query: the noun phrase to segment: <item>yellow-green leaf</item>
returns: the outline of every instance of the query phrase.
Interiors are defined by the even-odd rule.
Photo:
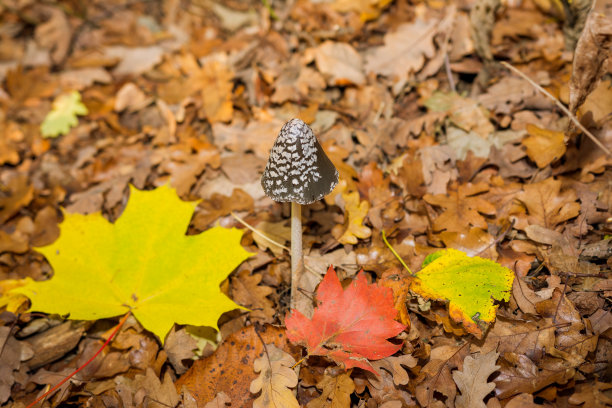
[[[124,212],[113,225],[98,213],[89,215],[65,214],[59,239],[51,245],[38,249],[47,259],[55,271],[53,278],[47,281],[29,283],[13,291],[27,295],[32,301],[32,310],[67,315],[72,319],[93,320],[121,315],[130,310],[143,326],[163,340],[174,323],[216,327],[218,318],[222,313],[239,307],[220,291],[219,284],[234,269],[251,254],[239,245],[242,233],[239,229],[212,228],[198,235],[185,235],[196,203],[181,201],[170,187],[164,186],[152,191],[140,191],[131,187],[130,199]]]
[[[46,138],[56,137],[67,133],[70,129],[78,124],[77,115],[85,115],[89,112],[86,107],[81,101],[81,94],[77,91],[73,91],[68,93],[60,95],[54,100],[51,111],[46,116],[42,123],[40,128],[42,136]]]
[[[457,322],[462,322],[468,332],[481,337],[489,324],[495,320],[496,305],[493,300],[508,301],[510,297],[514,275],[512,271],[490,260],[477,257],[470,257],[460,251],[453,249],[446,249],[435,253],[426,258],[423,264],[423,268],[417,273],[411,287],[414,292],[424,297],[449,302],[449,315]]]

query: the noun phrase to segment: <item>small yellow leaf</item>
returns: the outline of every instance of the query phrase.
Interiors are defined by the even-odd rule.
[[[0,309],[6,307],[6,311],[17,314],[22,305],[23,305],[29,300],[25,295],[17,293],[11,293],[12,290],[23,286],[33,281],[31,278],[27,277],[23,279],[11,279],[0,281]]]
[[[47,115],[42,123],[40,128],[42,136],[46,138],[67,134],[70,129],[78,124],[77,115],[85,115],[89,112],[86,107],[81,101],[81,94],[77,91],[73,91],[59,96],[53,101],[52,109]]]
[[[343,244],[356,244],[359,238],[363,239],[371,237],[371,229],[363,225],[364,219],[367,215],[370,207],[368,200],[360,201],[359,193],[355,191],[351,192],[343,192],[341,195],[345,202],[345,218],[348,218],[346,229],[339,238],[338,241]]]
[[[453,249],[446,249],[427,256],[423,264],[423,268],[416,274],[410,289],[420,295],[431,299],[449,302],[449,314],[454,321],[462,323],[467,331],[480,338],[487,326],[495,320],[496,305],[493,300],[508,301],[510,297],[514,275],[512,271],[490,260],[477,257],[469,257],[463,252]]]

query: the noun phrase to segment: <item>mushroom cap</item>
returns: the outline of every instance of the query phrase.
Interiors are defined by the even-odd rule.
[[[261,184],[266,195],[276,202],[296,202],[303,205],[309,204],[321,199],[332,191],[338,182],[338,171],[323,150],[310,127],[300,119],[293,118],[283,126],[271,150],[269,158],[261,179]]]

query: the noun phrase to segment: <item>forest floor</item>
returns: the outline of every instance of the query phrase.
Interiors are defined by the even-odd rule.
[[[612,6],[601,1],[590,14],[581,2],[509,1],[482,0],[411,2],[407,0],[251,1],[179,0],[147,1],[6,0],[0,4],[0,405],[25,408],[92,357],[117,327],[118,331],[94,361],[35,406],[140,407],[273,407],[276,392],[283,394],[283,406],[334,407],[612,407],[611,305],[612,227],[612,73]],[[184,201],[199,201],[186,231],[188,238],[217,227],[241,229],[240,244],[251,256],[224,269],[200,271],[201,276],[216,276],[206,289],[247,309],[211,312],[219,330],[177,323],[167,336],[149,328],[136,314],[109,313],[101,318],[79,319],[80,300],[68,314],[42,308],[11,291],[30,282],[54,279],[53,254],[38,251],[67,235],[69,214],[101,215],[114,224],[137,190],[151,190],[169,184]],[[330,264],[346,287],[363,268],[368,282],[391,287],[405,330],[392,341],[400,351],[372,363],[375,373],[360,368],[344,369],[328,358],[312,356],[303,361],[295,378],[288,362],[306,356],[303,348],[289,342],[284,327],[290,294],[289,207],[265,196],[259,180],[282,124],[297,116],[310,125],[341,177],[332,194],[302,209],[305,262],[310,279],[300,290],[310,299]],[[471,327],[461,324],[446,302],[427,299],[410,290],[413,277],[390,250],[391,246],[411,271],[419,271],[427,255],[449,247],[499,263],[513,273],[512,294],[498,306],[494,323]],[[57,305],[77,295],[103,290],[92,283],[105,259],[128,255],[120,248],[99,259],[83,255],[104,247],[103,237],[60,247],[81,263],[67,292],[56,292]],[[161,273],[181,274],[182,260]],[[150,237],[135,233],[128,245]],[[167,235],[168,248],[180,239]]]

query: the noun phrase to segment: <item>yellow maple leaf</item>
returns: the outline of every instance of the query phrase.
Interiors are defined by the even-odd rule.
[[[36,249],[47,258],[54,270],[53,279],[40,282],[31,282],[10,292],[27,295],[32,301],[31,310],[68,315],[70,319],[91,320],[117,316],[131,311],[144,327],[158,336],[162,342],[174,323],[216,327],[218,317],[225,312],[240,307],[220,291],[219,283],[244,260],[251,255],[239,245],[242,233],[239,229],[212,228],[198,235],[185,236],[196,202],[182,202],[170,187],[164,186],[152,191],[142,191],[132,188],[128,205],[119,219],[112,225],[99,213],[87,215],[65,214],[59,239],[51,245]]]

